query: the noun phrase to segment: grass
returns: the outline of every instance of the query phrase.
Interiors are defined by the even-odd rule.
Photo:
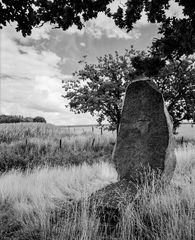
[[[97,161],[101,157],[107,156],[107,159],[110,158],[113,146],[114,139],[111,137],[101,136],[88,132],[82,132],[82,134],[78,134],[49,124],[25,123],[21,123],[17,124],[0,124],[0,171],[2,172],[10,170],[13,168],[24,170],[31,168],[32,169],[38,166],[59,166],[78,165],[84,162],[91,164]]]
[[[38,125],[46,129],[44,133],[36,130],[36,125],[33,126],[35,130],[30,129],[32,135],[28,139],[28,148],[24,150],[22,146],[26,147],[23,133],[25,128],[31,128],[31,125],[25,126],[17,125],[18,131],[21,129],[20,133],[15,130],[9,134],[9,141],[1,141],[1,150],[4,150],[4,157],[1,156],[1,161],[4,160],[4,165],[8,164],[6,157],[16,151],[15,156],[23,156],[27,163],[29,154],[37,154],[32,165],[26,164],[22,171],[20,163],[14,170],[14,162],[9,167],[5,167],[0,177],[0,239],[14,239],[19,240],[30,239],[51,240],[58,239],[75,240],[73,239],[84,240],[115,239],[130,240],[154,239],[163,240],[167,239],[174,240],[195,240],[195,149],[193,144],[189,144],[178,145],[176,150],[177,162],[177,167],[175,171],[174,176],[169,186],[163,186],[157,191],[155,185],[145,185],[139,189],[135,201],[129,204],[123,211],[123,215],[122,220],[117,227],[117,232],[113,232],[110,236],[100,233],[99,225],[99,221],[94,212],[90,213],[89,204],[86,198],[97,190],[113,182],[117,182],[117,174],[114,167],[110,162],[110,156],[112,148],[113,139],[100,137],[89,133],[80,135],[68,133],[58,129],[52,126],[53,130],[49,131],[49,126],[45,125]],[[48,161],[49,156],[53,159],[62,151],[63,160],[54,164]],[[72,161],[71,157],[65,161],[63,154],[70,154],[70,152],[78,152],[78,155],[74,154],[76,165],[72,165]],[[46,146],[46,154],[40,152],[41,146]],[[62,145],[59,150],[58,139],[62,139]],[[2,133],[0,133],[1,139],[5,139]],[[44,165],[42,162],[45,158],[46,159]],[[85,155],[81,154],[85,151]]]

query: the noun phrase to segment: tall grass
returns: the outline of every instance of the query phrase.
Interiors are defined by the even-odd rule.
[[[73,202],[80,199],[85,198],[98,189],[108,184],[117,180],[117,174],[112,165],[103,162],[92,166],[84,164],[82,166],[65,168],[63,167],[35,169],[33,172],[27,172],[23,173],[19,171],[15,170],[9,172],[1,175],[0,180],[0,204],[1,208],[0,217],[0,229],[4,232],[0,234],[0,238],[4,236],[9,236],[16,237],[19,235],[25,236],[29,238],[37,234],[37,238],[43,239],[47,239],[46,236],[48,231],[50,232],[53,226],[50,223],[51,218],[56,211],[61,211],[63,205],[67,205],[67,212]],[[7,220],[6,225],[3,220],[6,215]]]
[[[69,132],[65,129],[62,130],[62,129],[56,126],[51,124],[39,123],[12,123],[8,124],[0,124],[0,142],[4,142],[8,143],[23,139],[24,140],[30,138],[37,138],[46,139],[53,138],[51,139],[66,137],[64,136],[69,136]],[[73,133],[70,134],[73,135]]]
[[[101,136],[91,133],[84,132],[79,135],[74,132],[71,132],[53,125],[40,123],[19,123],[15,124],[0,124],[0,171],[2,172],[10,170],[13,168],[24,170],[31,168],[32,169],[38,166],[66,166],[71,164],[75,164],[77,165],[86,162],[90,164],[96,162],[101,157],[107,155],[107,157],[111,156],[114,139],[105,136]]]
[[[193,240],[195,235],[195,149],[193,145],[185,146],[186,145],[176,148],[177,166],[174,176],[170,185],[162,188],[157,191],[154,185],[146,185],[138,191],[135,202],[129,203],[128,207],[123,210],[123,216],[122,220],[118,226],[118,231],[108,236],[100,234],[99,224],[99,220],[95,215],[90,213],[87,198],[90,194],[112,182],[117,181],[117,174],[113,165],[104,162],[95,164],[90,166],[86,164],[71,167],[37,168],[32,171],[23,172],[15,170],[2,174],[0,178],[0,239],[33,239],[66,239],[71,240],[76,239],[80,240],[99,239],[117,239],[128,240],[135,239],[184,240]],[[81,200],[81,205],[76,204],[78,200]]]

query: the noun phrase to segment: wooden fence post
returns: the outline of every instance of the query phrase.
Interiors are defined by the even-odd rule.
[[[184,137],[182,135],[181,141],[181,145],[183,145],[184,139]]]
[[[94,147],[95,139],[96,138],[93,138],[92,143],[91,147],[92,145],[92,149]]]
[[[62,139],[60,139],[59,143],[59,147],[61,150],[62,146]]]
[[[101,135],[103,135],[103,128],[101,126]]]

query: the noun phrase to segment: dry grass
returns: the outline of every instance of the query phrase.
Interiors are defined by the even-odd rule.
[[[78,209],[72,200],[86,199],[90,194],[108,184],[117,180],[117,174],[112,164],[104,163],[97,163],[91,166],[84,164],[78,167],[73,166],[68,168],[63,167],[47,168],[49,167],[33,169],[33,171],[24,173],[14,170],[1,175],[0,180],[0,196],[1,202],[0,229],[1,239],[12,236],[12,239],[71,239],[100,239],[98,231],[98,220],[93,216],[89,216],[87,202],[83,200],[82,213],[78,214]],[[120,231],[120,239],[163,239],[186,239],[192,240],[195,235],[195,201],[195,150],[193,145],[180,147],[176,150],[177,158],[177,168],[173,179],[170,185],[157,193],[154,187],[145,187],[138,192],[136,206],[131,202],[124,212],[123,220],[119,227]],[[73,208],[73,215],[67,217],[66,213]],[[5,215],[7,220],[5,221]]]
[[[29,125],[15,124],[0,128],[1,150],[1,161],[8,165],[9,161],[5,162],[10,153],[17,152],[11,158],[22,156],[21,160],[30,161],[28,156],[34,156],[35,161],[33,167],[24,171],[13,169],[2,173],[0,177],[0,239],[33,240],[57,240],[97,240],[102,239],[145,240],[195,240],[195,147],[191,144],[180,146],[176,149],[177,167],[170,185],[162,187],[158,192],[155,185],[146,185],[139,189],[136,200],[123,210],[123,218],[118,227],[118,231],[108,236],[103,237],[99,230],[99,221],[94,213],[89,213],[89,208],[87,198],[90,194],[112,182],[117,181],[117,174],[113,165],[105,161],[110,159],[113,138],[106,138],[87,133],[78,134],[67,132],[54,126],[40,124]],[[56,161],[52,168],[47,159],[57,160],[58,155],[62,156],[70,154],[67,160],[68,166],[64,166],[60,161]],[[72,157],[76,163],[80,163],[79,166],[70,166]],[[96,161],[109,152],[108,158],[104,157],[104,162]],[[95,163],[90,166],[87,162],[95,156]],[[41,164],[47,155],[46,166]],[[59,148],[59,139],[63,139],[61,148]],[[12,169],[16,162],[12,162]],[[76,203],[81,199],[80,205]],[[96,141],[92,145],[94,137]],[[28,142],[26,147],[26,137]]]
[[[0,124],[0,172],[11,170],[13,168],[24,170],[37,167],[38,166],[66,166],[71,164],[78,165],[84,162],[91,164],[97,161],[101,157],[107,155],[111,156],[113,145],[109,144],[114,142],[113,136],[100,136],[91,132],[82,132],[79,136],[76,132],[71,132],[63,128],[60,128],[49,124],[33,123],[19,123],[17,124]]]

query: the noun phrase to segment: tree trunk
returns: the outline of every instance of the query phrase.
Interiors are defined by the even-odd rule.
[[[117,132],[117,136],[118,136],[119,128],[120,123],[117,123],[117,127],[116,128]]]

